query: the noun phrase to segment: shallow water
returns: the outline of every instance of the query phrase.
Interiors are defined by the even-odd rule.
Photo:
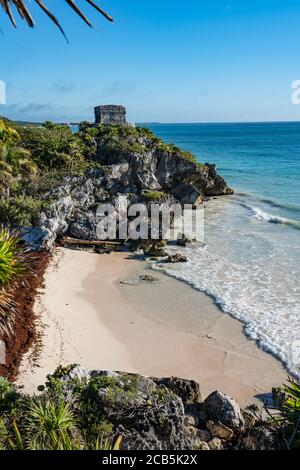
[[[262,124],[212,124],[156,125],[150,126],[156,135],[196,154],[200,161],[217,163],[218,171],[237,192],[234,196],[212,199],[205,206],[205,249],[199,248],[190,253],[190,262],[167,269],[168,273],[211,295],[224,311],[243,321],[248,335],[283,361],[291,372],[300,376],[300,221],[300,123],[268,123]]]

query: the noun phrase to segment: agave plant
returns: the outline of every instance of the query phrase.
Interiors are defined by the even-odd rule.
[[[18,27],[13,13],[12,7],[15,7],[22,19],[25,20],[30,27],[34,27],[35,23],[25,0],[0,0],[0,4],[9,18],[14,27]],[[65,37],[66,37],[64,32],[58,20],[42,0],[34,0],[36,4],[40,7],[53,23],[58,27]],[[92,23],[89,20],[82,11],[82,10],[78,8],[74,0],[64,0],[72,9],[88,26],[93,27]],[[113,22],[113,18],[109,15],[96,4],[94,0],[87,0],[85,1],[95,9],[109,21]]]
[[[12,292],[9,289],[13,287],[19,275],[25,271],[27,267],[24,250],[19,245],[19,241],[16,235],[3,228],[0,232],[0,334],[9,333],[11,332],[11,326],[14,319],[16,310]]]
[[[284,445],[288,450],[295,448],[300,448],[300,384],[292,378],[289,378],[287,384],[282,387],[273,389],[273,404],[265,407],[270,419],[271,424],[274,426]]]
[[[14,234],[3,228],[0,232],[0,287],[2,288],[13,282],[16,278],[18,276],[25,271],[26,265],[24,251],[19,245],[19,241],[18,237]]]
[[[68,450],[72,448],[72,433],[75,432],[76,426],[76,421],[69,404],[63,401],[57,404],[57,403],[49,401],[43,403],[39,401],[33,401],[29,407],[25,430],[28,441],[28,446],[34,450]]]
[[[8,292],[4,289],[0,287],[0,336],[5,334],[10,335],[12,331],[12,324],[15,318],[16,310],[16,306],[12,294]]]

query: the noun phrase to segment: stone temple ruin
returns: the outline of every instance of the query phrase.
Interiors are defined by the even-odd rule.
[[[116,105],[102,105],[94,108],[95,116],[95,124],[105,124],[109,125],[116,124],[126,124],[126,109],[124,106]]]

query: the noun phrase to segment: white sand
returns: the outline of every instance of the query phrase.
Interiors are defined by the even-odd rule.
[[[38,319],[37,326],[42,336],[42,342],[37,360],[35,351],[30,351],[23,357],[18,382],[28,392],[34,392],[39,384],[44,383],[47,374],[53,372],[59,364],[79,363],[84,367],[90,369],[119,370],[158,376],[176,375],[185,378],[193,378],[199,382],[204,396],[216,389],[226,392],[237,399],[241,405],[252,402],[255,396],[269,394],[273,386],[281,385],[286,379],[286,372],[279,361],[259,349],[254,342],[245,337],[242,324],[219,310],[207,296],[174,279],[153,271],[145,271],[145,263],[131,259],[127,253],[115,253],[111,255],[99,255],[87,252],[58,249],[47,271],[45,290],[37,301],[35,307]],[[155,283],[138,281],[140,274],[146,272],[160,279]],[[120,280],[134,281],[128,284],[120,284]]]

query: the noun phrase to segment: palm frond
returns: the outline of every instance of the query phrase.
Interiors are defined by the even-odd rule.
[[[1,335],[5,334],[10,335],[12,332],[12,325],[14,321],[16,313],[16,305],[13,299],[12,294],[8,292],[4,289],[0,287],[0,333]]]
[[[2,229],[0,232],[0,287],[4,287],[9,284],[15,281],[16,278],[26,270],[26,266],[25,255],[24,251],[19,245],[19,240],[17,236],[6,229]]]
[[[15,28],[17,27],[17,24],[13,14],[11,6],[14,6],[17,11],[23,20],[25,20],[29,27],[34,27],[35,23],[31,14],[26,4],[26,0],[0,0],[0,5],[8,17]],[[65,33],[59,21],[56,17],[48,8],[45,3],[41,0],[34,0],[35,2],[48,17],[60,30],[65,37],[66,37]],[[89,27],[93,27],[92,23],[82,11],[76,4],[74,0],[64,0],[72,9]],[[113,22],[113,18],[96,4],[94,0],[85,0],[90,5],[99,13],[103,16],[109,21]]]

